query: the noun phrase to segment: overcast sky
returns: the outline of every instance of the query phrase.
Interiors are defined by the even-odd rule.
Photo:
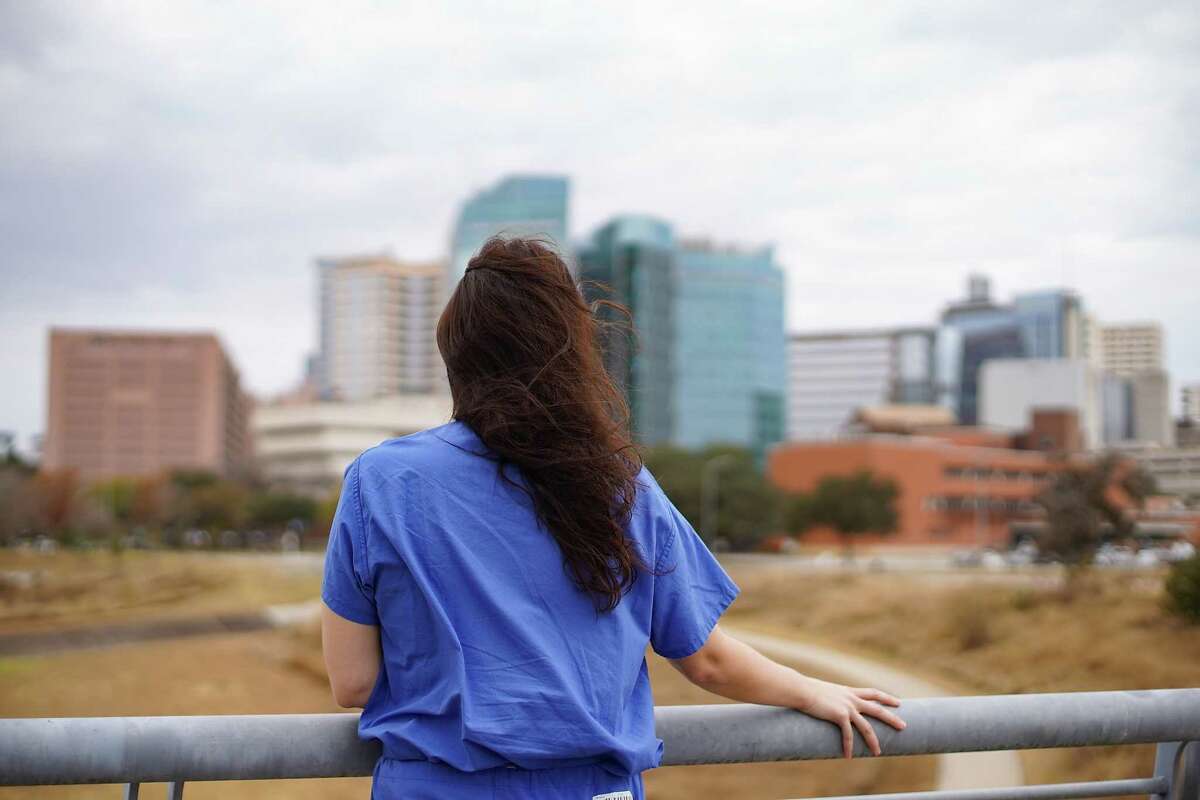
[[[749,244],[773,242],[787,274],[790,330],[931,322],[946,302],[963,294],[968,271],[988,273],[1001,300],[1027,289],[1070,286],[1102,320],[1156,319],[1164,323],[1173,382],[1200,381],[1200,4],[1177,2],[863,2],[616,4],[380,3],[95,2],[50,4],[0,0],[0,332],[0,427],[27,436],[44,428],[45,330],[56,324],[217,330],[253,392],[270,394],[294,383],[315,340],[314,256],[391,248],[402,258],[442,257],[458,202],[511,171],[559,171],[572,177],[571,231],[578,238],[614,213],[644,210],[672,220],[680,233]]]

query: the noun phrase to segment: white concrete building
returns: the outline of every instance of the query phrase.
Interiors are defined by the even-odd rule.
[[[316,367],[318,392],[323,399],[357,401],[396,394],[446,391],[445,366],[436,348],[435,327],[443,306],[441,291],[444,269],[441,264],[406,264],[386,255],[327,259],[319,259],[319,352]]]
[[[271,485],[307,493],[322,493],[337,485],[350,462],[363,451],[385,440],[449,422],[451,410],[450,395],[443,393],[399,395],[352,403],[342,402],[266,405],[256,408],[250,420],[257,471]]]
[[[1086,448],[1096,448],[1104,445],[1102,394],[1102,373],[1083,359],[996,359],[983,362],[980,373],[979,421],[982,426],[1016,431],[1025,430],[1028,426],[1034,408],[1068,408],[1077,410],[1083,443]]]

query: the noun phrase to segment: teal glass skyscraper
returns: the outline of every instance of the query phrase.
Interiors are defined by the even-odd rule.
[[[678,250],[678,286],[674,322],[677,371],[673,389],[675,420],[674,443],[691,449],[720,441],[749,447],[761,461],[767,447],[785,438],[787,363],[784,312],[784,276],[769,247],[751,250],[688,244]]]
[[[587,299],[605,297],[626,305],[632,311],[637,340],[611,333],[605,343],[606,366],[628,396],[636,439],[647,445],[667,443],[691,449],[722,442],[750,448],[761,462],[767,447],[784,438],[787,374],[783,273],[774,261],[772,248],[749,250],[677,243],[670,224],[647,216],[622,216],[601,227],[578,253]],[[611,291],[598,293],[590,281],[606,285]]]
[[[632,430],[638,441],[647,444],[667,443],[672,439],[675,423],[673,404],[676,270],[674,234],[669,223],[646,216],[621,216],[601,227],[579,251],[580,274],[588,301],[603,297],[621,303],[631,310],[637,333],[636,342],[623,334],[612,333],[605,341],[606,367],[626,395],[630,408]],[[600,307],[601,319],[612,319],[612,310]],[[608,288],[602,291],[591,282],[596,282]]]
[[[446,279],[444,283],[446,296],[453,291],[471,258],[489,237],[499,234],[518,236],[542,236],[552,241],[564,255],[567,242],[569,182],[565,176],[547,175],[513,175],[504,178],[497,184],[474,195],[463,204],[454,226]]]

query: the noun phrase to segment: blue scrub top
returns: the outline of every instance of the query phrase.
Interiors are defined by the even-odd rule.
[[[382,658],[379,677],[359,721],[360,737],[380,740],[385,759],[438,761],[467,772],[505,766],[539,769],[595,764],[615,774],[632,775],[661,764],[662,742],[655,736],[652,698],[645,657],[648,643],[661,656],[677,660],[698,650],[739,590],[645,468],[639,473],[636,501],[627,532],[656,574],[640,571],[632,589],[612,612],[598,613],[593,598],[573,584],[556,541],[538,521],[526,494],[502,480],[490,452],[467,424],[456,421],[389,441],[362,454],[348,467],[327,548],[322,595],[330,609],[350,621],[380,627]],[[523,485],[518,469],[509,465],[505,474]]]

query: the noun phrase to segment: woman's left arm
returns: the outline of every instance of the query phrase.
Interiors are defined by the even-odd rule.
[[[378,626],[360,624],[341,617],[322,603],[322,647],[326,667],[335,702],[345,708],[363,708],[374,689],[380,667],[381,652]]]

